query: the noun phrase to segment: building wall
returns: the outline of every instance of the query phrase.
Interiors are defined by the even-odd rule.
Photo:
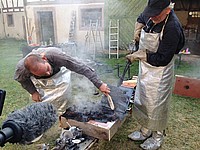
[[[147,0],[108,0],[110,1],[105,1],[105,38],[104,36],[105,42],[105,47],[108,48],[109,42],[108,44],[109,34],[109,21],[112,20],[114,21],[119,20],[119,48],[123,50],[124,50],[128,49],[128,45],[132,42],[134,30],[134,26],[137,18],[138,16],[143,10],[146,5]]]
[[[0,16],[0,38],[8,38],[25,39],[26,33],[25,34],[24,23],[25,22],[24,19],[23,2],[23,0],[12,1],[10,0],[1,0],[0,7],[1,11]],[[12,25],[8,26],[8,15],[11,15],[13,19],[13,23]]]
[[[3,23],[2,12],[0,15],[0,38],[3,38],[5,36],[4,31]]]
[[[71,16],[72,11],[76,11],[76,25],[75,32],[76,30],[75,37],[75,41],[80,45],[84,45],[85,43],[85,37],[87,33],[90,30],[82,30],[79,25],[80,25],[80,9],[84,7],[89,8],[98,7],[102,7],[105,5],[102,3],[93,4],[95,3],[91,4],[64,4],[44,5],[29,5],[26,7],[27,17],[27,21],[29,25],[30,26],[34,28],[32,36],[33,42],[34,43],[40,43],[39,38],[38,40],[39,31],[37,15],[38,10],[39,11],[52,11],[53,13],[54,26],[55,40],[55,44],[64,43],[68,42],[70,28]],[[104,38],[103,32],[105,32],[102,29],[101,33],[101,37]],[[29,29],[30,31],[30,27],[28,27]]]
[[[180,21],[182,25],[182,26],[186,26],[188,22],[188,11],[175,11],[176,14]]]
[[[9,38],[24,39],[25,35],[24,24],[23,17],[24,19],[24,12],[18,12],[14,13],[5,13],[3,14],[5,25],[5,31],[6,32],[2,31],[3,33],[2,35],[3,37],[5,32],[5,36]],[[14,25],[12,26],[8,26],[7,15],[13,15],[13,17]],[[4,28],[3,26],[2,29]]]

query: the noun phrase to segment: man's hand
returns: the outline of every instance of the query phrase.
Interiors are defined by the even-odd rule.
[[[41,99],[40,95],[36,90],[36,92],[32,94],[32,100],[36,102],[41,102]]]
[[[110,92],[110,88],[108,88],[107,84],[103,83],[100,87],[99,90],[107,96]]]
[[[146,51],[147,50],[139,50],[137,51],[132,54],[127,55],[126,57],[130,62],[134,62],[136,60],[142,60],[146,61],[146,56],[147,58]]]
[[[137,22],[135,24],[134,35],[133,40],[139,42],[140,38],[141,31],[142,29],[145,25],[141,23]]]

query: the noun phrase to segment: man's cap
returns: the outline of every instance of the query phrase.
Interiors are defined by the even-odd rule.
[[[150,17],[153,17],[158,15],[166,8],[170,5],[170,0],[148,0],[148,4],[144,10],[143,13],[143,15]]]

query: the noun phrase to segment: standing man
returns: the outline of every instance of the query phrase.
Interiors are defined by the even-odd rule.
[[[159,148],[163,142],[164,138],[164,132],[167,126],[168,115],[169,107],[169,102],[171,97],[172,89],[174,65],[174,55],[178,53],[184,45],[185,38],[184,37],[183,31],[178,19],[173,10],[174,3],[171,3],[170,0],[148,0],[148,4],[144,10],[139,16],[135,25],[134,39],[137,43],[139,40],[139,50],[125,57],[132,62],[139,59],[139,69],[138,80],[135,95],[133,114],[137,120],[141,127],[139,131],[135,131],[128,136],[131,139],[137,141],[144,141],[140,146],[146,150],[155,150]]]
[[[86,77],[102,92],[106,95],[111,91],[107,86],[107,84],[103,83],[98,77],[94,70],[88,66],[67,55],[57,48],[53,47],[49,47],[47,48],[40,48],[31,52],[24,58],[18,62],[15,73],[14,78],[16,80],[21,84],[23,88],[29,92],[32,96],[32,100],[36,102],[45,101],[51,102],[57,108],[59,113],[63,113],[66,109],[67,101],[69,99],[70,91],[70,86],[71,70]]]

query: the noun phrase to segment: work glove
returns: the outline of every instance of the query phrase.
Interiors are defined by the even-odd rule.
[[[145,25],[141,23],[137,22],[136,21],[135,26],[134,33],[133,42],[139,42],[140,38],[141,31],[142,29]]]
[[[135,52],[126,56],[127,59],[131,62],[133,62],[137,60],[141,60],[146,61],[147,53],[146,55],[146,50],[139,50]]]

